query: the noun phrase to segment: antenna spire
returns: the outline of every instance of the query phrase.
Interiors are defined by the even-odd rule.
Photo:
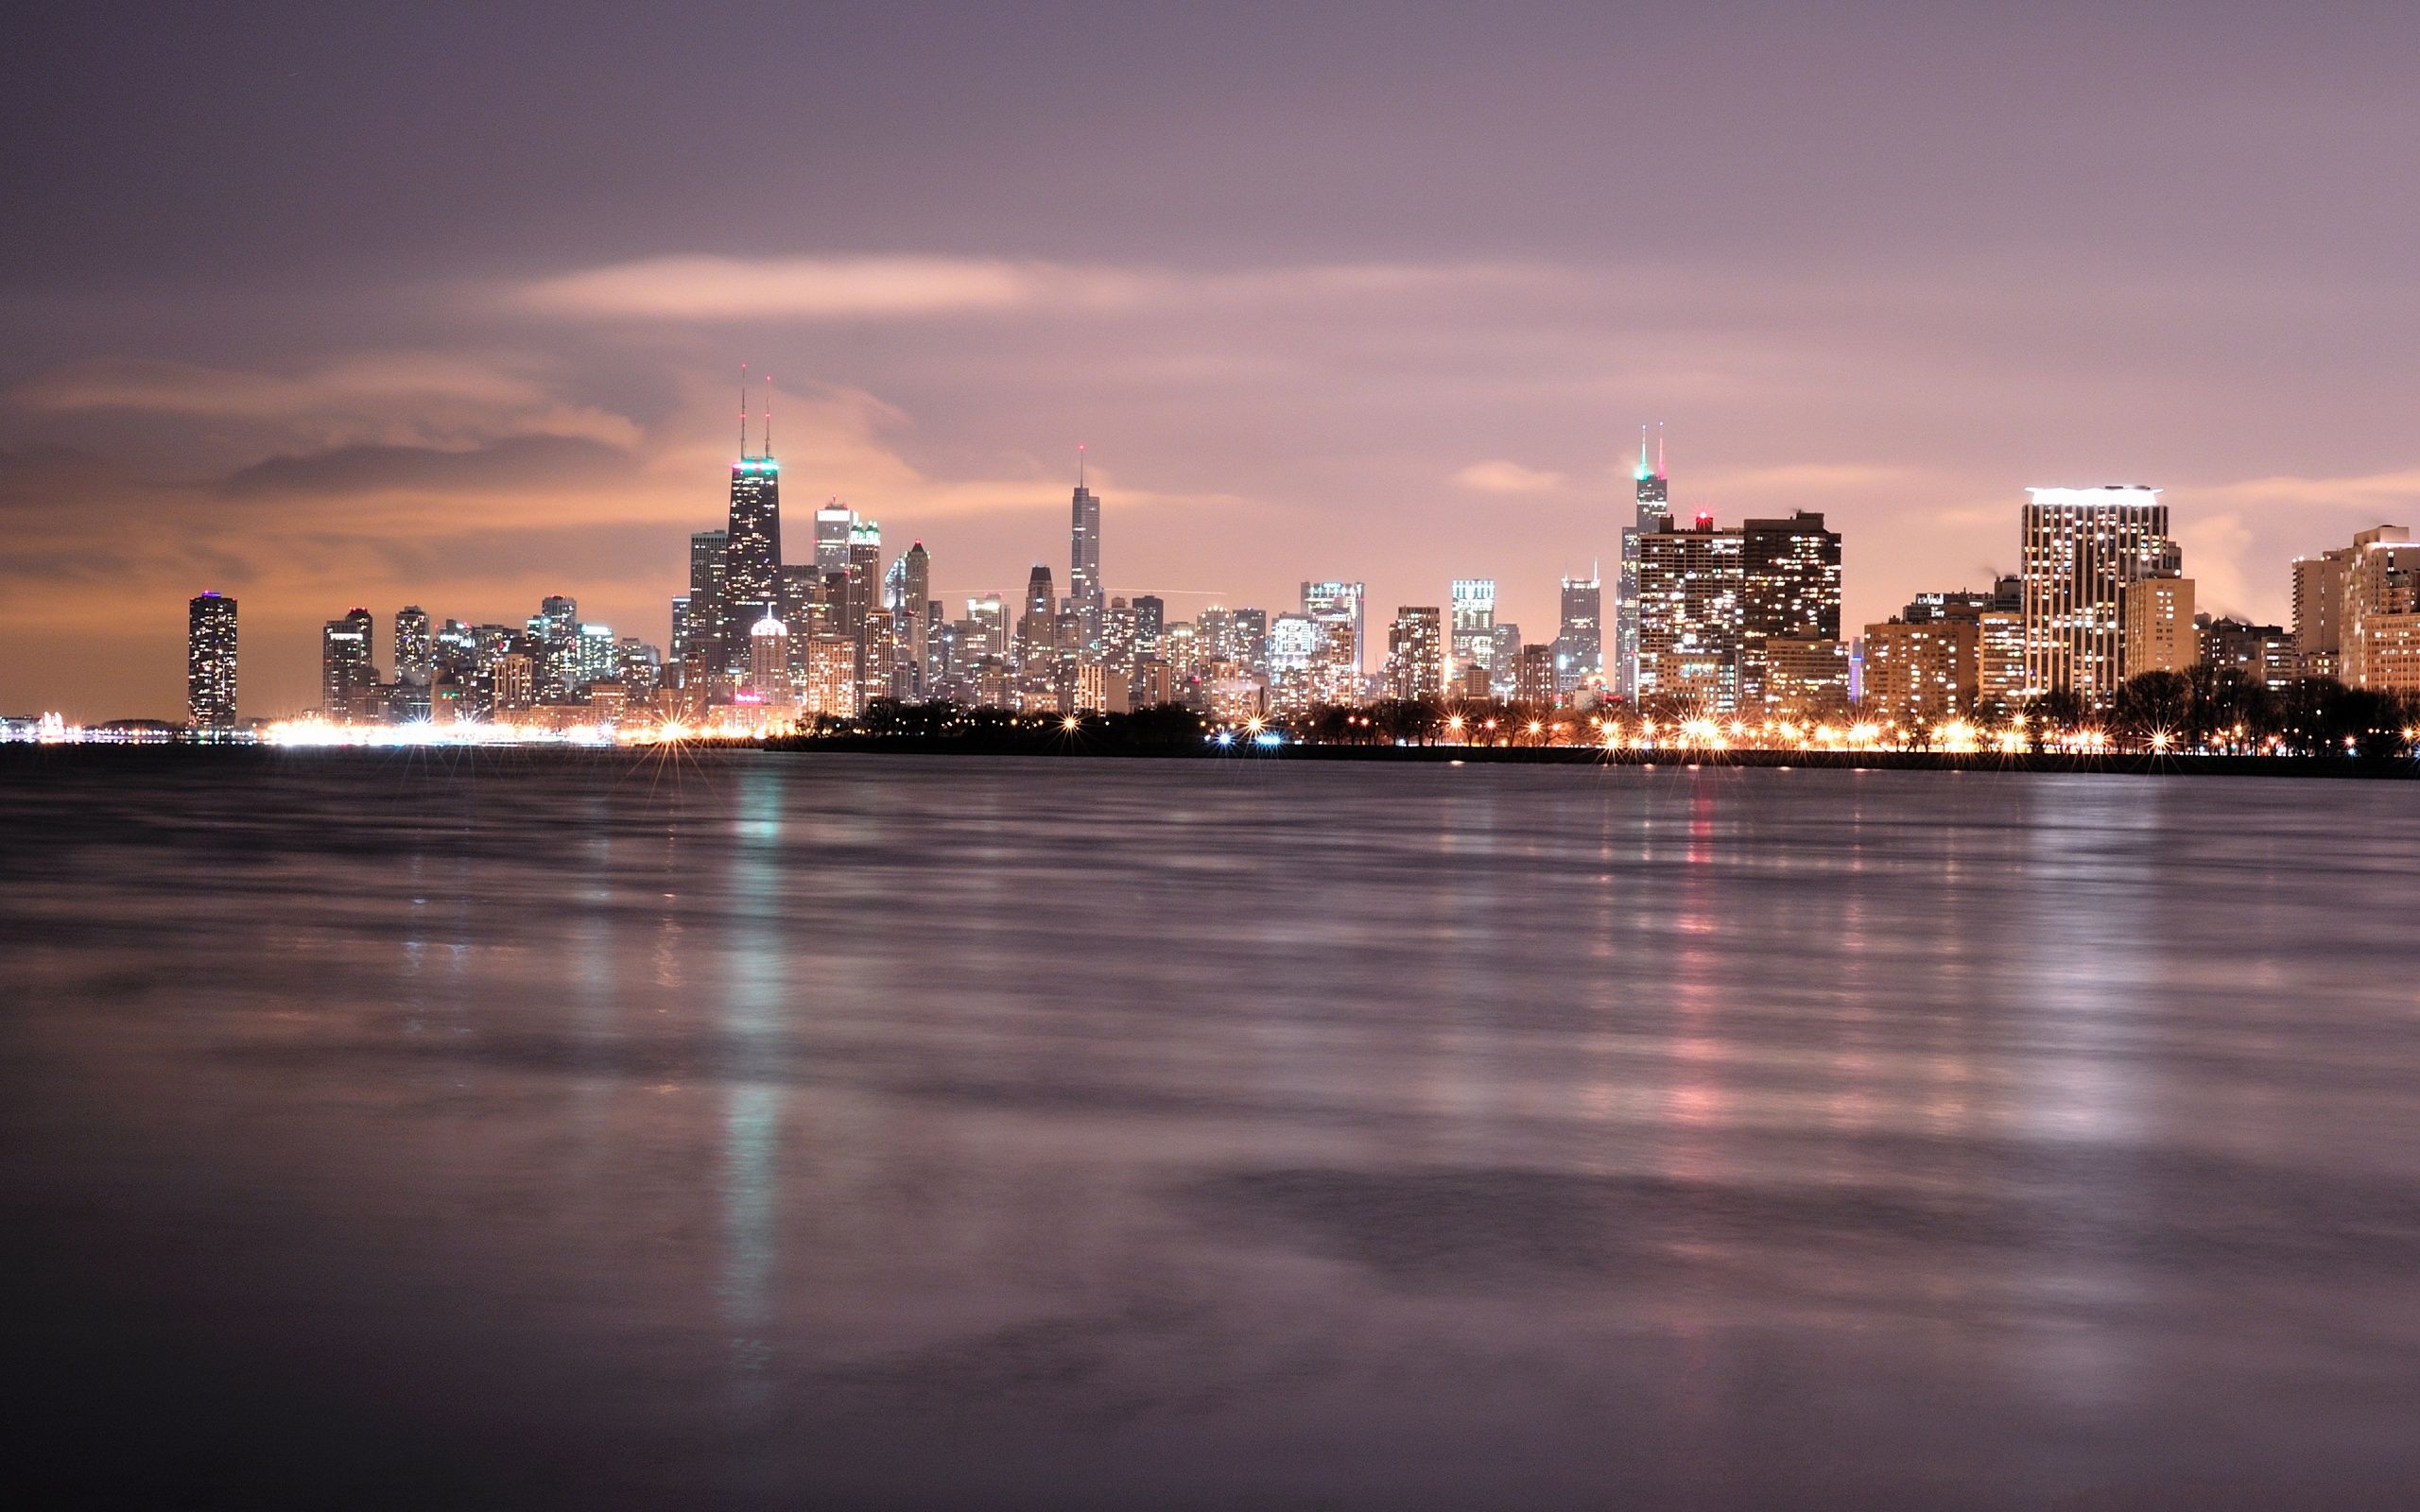
[[[772,377],[768,373],[766,380],[768,391],[765,403],[763,444],[765,456],[769,461],[773,456],[770,437],[770,419],[774,384]]]
[[[739,439],[739,458],[744,461],[748,459],[746,433],[746,407],[747,366],[743,363],[740,367]]]
[[[1084,443],[1079,443],[1078,452],[1079,472],[1077,486],[1080,489],[1084,487],[1086,478],[1085,465],[1086,459],[1086,448]]]
[[[1660,479],[1666,478],[1664,421],[1658,421],[1656,424],[1656,469],[1655,475]]]

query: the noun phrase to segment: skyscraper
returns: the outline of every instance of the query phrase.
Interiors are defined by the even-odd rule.
[[[1685,528],[1668,519],[1638,535],[1637,594],[1638,648],[1635,696],[1670,698],[1694,714],[1728,713],[1737,710],[1742,615],[1741,531],[1716,529],[1711,512],[1700,511]]]
[[[817,510],[815,516],[815,568],[820,576],[846,571],[848,566],[850,531],[855,520],[855,512],[836,498]]]
[[[1085,484],[1083,449],[1079,447],[1079,475],[1072,498],[1070,597],[1072,610],[1080,621],[1083,650],[1096,650],[1099,640],[1104,599],[1100,574],[1101,521],[1099,502]]]
[[[1647,431],[1642,425],[1639,456],[1634,472],[1634,524],[1622,529],[1620,560],[1617,568],[1614,682],[1616,692],[1627,698],[1636,696],[1639,691],[1640,623],[1640,537],[1660,527],[1671,515],[1659,430],[1654,465],[1650,469]]]
[[[723,612],[719,623],[725,638],[725,666],[735,673],[744,669],[749,650],[735,631],[738,626],[752,626],[777,610],[781,596],[782,563],[779,498],[779,467],[770,450],[769,411],[763,455],[752,457],[748,450],[744,392],[740,419],[740,456],[733,463],[723,568]],[[697,543],[693,538],[693,592]]]
[[[229,730],[235,725],[237,702],[237,601],[208,590],[189,602],[188,677],[189,721],[197,731],[208,733]]]
[[[1036,563],[1031,569],[1015,632],[1017,655],[1021,665],[1029,671],[1045,667],[1055,657],[1057,603],[1051,571],[1046,564]]]
[[[1748,712],[1768,712],[1766,644],[1769,640],[1832,641],[1839,640],[1841,587],[1841,537],[1826,529],[1823,514],[1800,510],[1785,518],[1745,520],[1740,529],[1740,647],[1738,708]]]
[[[433,641],[430,616],[417,605],[407,605],[396,612],[392,627],[395,677],[397,683],[412,688],[425,688],[431,680],[433,658]]]
[[[1357,669],[1365,664],[1365,584],[1357,581],[1304,581],[1301,586],[1302,611],[1315,621],[1324,624],[1349,624],[1352,630],[1353,663]]]
[[[728,530],[708,530],[690,534],[689,584],[685,644],[679,646],[675,656],[684,661],[690,651],[703,651],[706,666],[718,671],[727,667],[731,660],[723,650],[731,630],[727,593],[727,560]]]
[[[1451,613],[1449,652],[1456,673],[1469,665],[1487,666],[1493,658],[1495,619],[1495,582],[1492,579],[1453,579],[1449,588]]]
[[[1562,578],[1558,634],[1554,645],[1558,690],[1567,692],[1603,675],[1602,636],[1602,597],[1600,581],[1593,572],[1589,579]]]
[[[370,718],[373,714],[377,675],[372,659],[374,626],[367,608],[354,608],[341,618],[326,622],[323,632],[322,660],[322,712],[325,717],[339,723]]]
[[[2146,577],[2177,576],[2178,552],[2169,534],[2168,513],[2154,488],[2113,485],[2096,489],[2036,488],[2023,509],[2021,534],[2027,697],[2069,690],[2095,706],[2106,705],[2123,676],[2123,592],[2127,584]]]
[[[1400,700],[1442,701],[1444,691],[1445,642],[1442,609],[1431,606],[1400,606],[1391,627],[1387,667],[1388,696]]]
[[[577,601],[569,596],[554,595],[543,599],[540,611],[526,622],[533,651],[538,699],[543,702],[559,702],[567,699],[577,681],[578,631],[579,624]]]

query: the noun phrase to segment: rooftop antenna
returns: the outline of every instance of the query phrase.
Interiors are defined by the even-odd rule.
[[[746,437],[746,404],[747,365],[741,364],[740,369],[739,438],[739,458],[744,461],[748,458]]]
[[[763,445],[765,457],[769,460],[772,457],[770,436],[770,416],[774,385],[774,381],[769,373],[766,378],[768,392],[765,404]]]
[[[1664,421],[1658,421],[1656,424],[1656,476],[1660,479],[1666,478]]]
[[[1083,488],[1085,483],[1085,474],[1086,448],[1084,443],[1079,443],[1078,452],[1079,471],[1078,485],[1079,489]]]

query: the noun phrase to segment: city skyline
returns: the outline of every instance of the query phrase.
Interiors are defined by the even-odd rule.
[[[1095,485],[1130,517],[1105,570],[1128,588],[1278,607],[1304,576],[1362,579],[1374,606],[1429,602],[1456,576],[1498,580],[1507,619],[1551,624],[1558,580],[1597,560],[1612,580],[1630,425],[1662,415],[1692,505],[1729,520],[1816,510],[1848,540],[1846,623],[1874,621],[1911,592],[2014,568],[2003,501],[2027,484],[2157,479],[2208,610],[2274,624],[2290,608],[2268,564],[2413,512],[2420,455],[2397,405],[2415,318],[2391,295],[2409,269],[2390,147],[2415,107],[2389,63],[2415,18],[2285,28],[2246,10],[2187,31],[2096,14],[2093,49],[2066,46],[2078,17],[1879,17],[1818,26],[1792,11],[1393,19],[1372,67],[1369,15],[1345,6],[1273,28],[1231,18],[1038,15],[1011,38],[976,27],[906,44],[904,15],[769,30],[709,12],[632,58],[610,36],[504,13],[471,58],[381,21],[344,32],[300,9],[250,28],[171,15],[131,41],[96,12],[38,17],[10,66],[32,149],[6,167],[12,200],[44,205],[6,252],[0,369],[0,708],[167,716],[182,703],[174,609],[205,586],[242,599],[263,707],[307,700],[317,627],[350,604],[444,603],[467,618],[503,617],[574,583],[591,613],[659,639],[662,541],[711,518],[735,360],[779,374],[795,510],[837,492],[903,539],[952,540],[936,591],[1010,591],[1063,518],[1065,455],[1090,442]],[[776,81],[737,150],[710,129],[739,50]],[[120,103],[96,125],[60,97],[106,57]],[[1028,87],[1042,69],[1083,68],[1098,86],[1058,104]],[[2156,98],[2130,85],[2129,57],[2153,48],[2167,69]],[[551,112],[602,95],[624,106],[566,134]],[[436,120],[418,111],[433,78],[464,107]],[[362,77],[330,62],[371,53],[397,65]],[[174,238],[127,238],[128,219],[179,227]],[[1989,172],[1956,167],[1988,129]],[[188,67],[228,87],[188,101]]]

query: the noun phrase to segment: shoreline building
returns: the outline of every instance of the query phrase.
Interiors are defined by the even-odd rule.
[[[1742,617],[1742,531],[1716,528],[1711,511],[1700,511],[1685,528],[1668,519],[1637,536],[1637,600],[1638,645],[1634,697],[1676,699],[1694,715],[1725,714],[1739,711]]]
[[[1301,585],[1302,612],[1319,624],[1349,625],[1351,635],[1350,663],[1357,673],[1365,665],[1365,583],[1327,580],[1323,581],[1304,581]]]
[[[1822,513],[1797,510],[1786,518],[1746,519],[1739,527],[1740,635],[1737,707],[1743,713],[1772,713],[1778,710],[1771,687],[1769,642],[1838,643],[1841,631],[1841,536],[1827,529]],[[1802,670],[1811,665],[1803,647],[1789,653]]]
[[[1640,565],[1642,538],[1669,522],[1668,484],[1665,470],[1660,428],[1657,439],[1655,464],[1650,468],[1646,429],[1642,425],[1639,455],[1634,473],[1634,523],[1621,531],[1616,598],[1615,692],[1628,699],[1639,695],[1639,664],[1641,643]]]
[[[2031,698],[2062,690],[2072,692],[2094,707],[2106,707],[2124,675],[2124,595],[2127,585],[2146,578],[2180,576],[2179,552],[2169,533],[2169,515],[2154,487],[2110,485],[2100,488],[2032,488],[2021,515],[2021,566],[2026,668],[2024,696]]]
[[[2357,534],[2344,569],[2339,622],[2342,627],[2341,680],[2348,686],[2395,694],[2420,693],[2420,549],[2404,526],[2381,525]]]
[[[333,722],[349,723],[374,718],[377,695],[377,672],[372,657],[374,628],[372,615],[366,608],[355,607],[340,618],[327,622],[323,627],[321,707],[322,715]]]
[[[234,728],[237,716],[237,600],[207,590],[189,602],[188,667],[188,711],[191,725],[200,732],[223,732]]]

